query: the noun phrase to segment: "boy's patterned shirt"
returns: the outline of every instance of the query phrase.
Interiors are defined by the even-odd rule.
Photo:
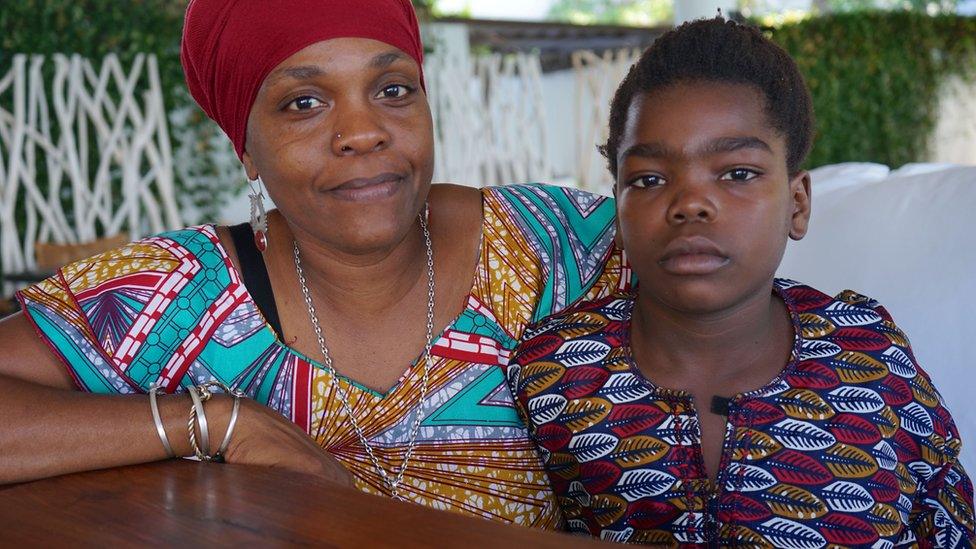
[[[521,412],[525,415],[571,529],[610,540],[652,544],[804,548],[850,546],[883,548],[900,546],[970,547],[973,543],[972,483],[957,460],[961,442],[953,421],[927,375],[918,367],[906,338],[878,303],[849,291],[835,298],[789,280],[776,280],[775,289],[790,309],[796,335],[791,361],[778,377],[762,388],[732,398],[717,482],[709,480],[703,464],[697,412],[688,393],[657,387],[640,374],[630,354],[629,333],[634,294],[622,293],[582,304],[528,328],[507,374]]]

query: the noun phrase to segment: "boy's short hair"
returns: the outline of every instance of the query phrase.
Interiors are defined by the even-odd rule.
[[[707,81],[744,84],[756,87],[765,96],[765,109],[771,124],[785,136],[787,145],[787,166],[790,174],[798,172],[810,149],[815,128],[811,96],[795,63],[790,55],[766,36],[758,28],[717,17],[685,23],[659,37],[631,68],[617,90],[611,104],[608,142],[598,148],[608,161],[608,167],[614,178],[617,174],[617,154],[627,120],[628,110],[635,95],[654,91],[681,82]]]

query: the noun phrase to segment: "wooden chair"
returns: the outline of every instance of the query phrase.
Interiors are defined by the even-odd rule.
[[[34,247],[37,269],[42,272],[52,272],[65,265],[88,257],[114,249],[124,245],[130,241],[126,234],[117,234],[108,236],[92,241],[74,244],[60,244],[41,242],[36,243]]]

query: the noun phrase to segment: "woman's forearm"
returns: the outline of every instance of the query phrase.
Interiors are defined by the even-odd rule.
[[[0,429],[0,484],[26,481],[74,472],[149,462],[167,459],[167,455],[158,435],[151,413],[149,398],[145,395],[114,396],[96,395],[47,387],[0,375],[0,416],[3,420]],[[159,395],[158,400],[160,415],[170,443],[177,456],[192,455],[187,430],[187,420],[191,403],[189,397],[182,395]],[[215,451],[226,429],[230,413],[229,398],[216,397],[206,404],[206,415],[210,426],[211,450]]]

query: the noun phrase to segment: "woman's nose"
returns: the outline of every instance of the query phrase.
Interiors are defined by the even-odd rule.
[[[333,153],[339,156],[346,156],[364,154],[384,149],[388,145],[390,137],[383,127],[376,119],[375,115],[366,107],[359,107],[349,106],[344,116],[340,116],[335,128],[336,132],[332,140]]]

